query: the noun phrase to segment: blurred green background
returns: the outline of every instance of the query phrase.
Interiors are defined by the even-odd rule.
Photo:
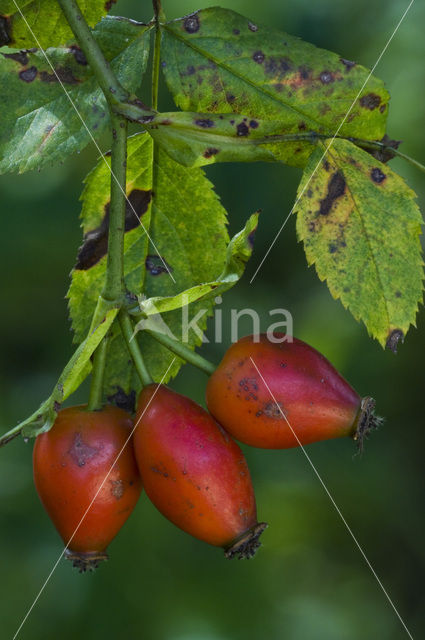
[[[225,561],[221,551],[190,538],[165,520],[143,496],[130,520],[110,548],[111,561],[92,575],[80,575],[62,560],[18,637],[31,640],[145,638],[151,640],[253,640],[259,638],[294,640],[396,640],[407,635],[301,451],[259,451],[245,447],[255,484],[260,518],[271,523],[258,556],[250,562]],[[253,209],[263,209],[254,255],[242,283],[228,295],[222,306],[225,319],[230,309],[251,306],[259,311],[267,328],[269,308],[285,307],[293,314],[295,335],[320,349],[361,393],[373,395],[387,423],[368,441],[364,457],[353,457],[355,450],[351,441],[333,441],[310,446],[307,451],[414,637],[424,637],[424,525],[423,510],[425,314],[420,310],[417,330],[411,329],[397,356],[383,351],[332,297],[305,262],[302,246],[296,243],[294,218],[289,221],[252,287],[248,281],[293,203],[300,172],[280,165],[217,165],[206,169],[230,214],[230,232],[236,232]],[[69,273],[81,240],[78,216],[81,181],[96,160],[96,150],[90,148],[61,165],[19,176],[9,175],[0,178],[2,225],[0,244],[1,299],[0,427],[3,432],[30,413],[49,392],[72,349],[65,297]],[[0,452],[0,572],[3,586],[0,607],[1,638],[11,638],[62,550],[61,542],[37,498],[32,482],[31,445],[17,439]],[[316,0],[233,0],[220,3],[257,21],[267,23],[371,67],[408,4],[407,0]],[[425,6],[417,1],[376,70],[392,94],[388,134],[405,141],[402,150],[424,162],[425,43],[423,37]],[[188,365],[173,383],[174,388],[203,403],[205,379]],[[418,193],[422,211],[425,206],[425,176],[396,160],[392,164]],[[200,0],[163,0],[168,18],[174,18],[210,4]],[[122,1],[113,12],[144,20],[151,18],[150,2]],[[223,345],[203,347],[206,355],[218,361],[230,337],[225,333]],[[161,103],[163,109],[173,108],[165,93]],[[85,388],[71,402],[85,400]],[[252,331],[248,322],[241,333]]]

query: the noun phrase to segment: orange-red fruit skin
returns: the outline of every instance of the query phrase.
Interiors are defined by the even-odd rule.
[[[304,342],[293,338],[293,342],[272,343],[265,334],[260,334],[256,343],[253,336],[244,337],[229,348],[220,364],[208,381],[206,395],[208,409],[218,422],[236,439],[249,445],[261,448],[278,449],[289,448],[331,438],[354,435],[356,420],[360,410],[361,398],[324,356]],[[279,409],[271,396],[270,391],[279,405]],[[274,335],[281,338],[283,333]],[[296,436],[292,432],[289,422]]]
[[[257,523],[256,504],[248,466],[240,448],[204,409],[191,400],[162,385],[151,384],[140,393],[136,420],[138,423],[134,439],[135,452],[144,487],[149,498],[164,516],[180,528],[195,537],[212,545],[226,547]]]
[[[87,411],[83,405],[61,410],[51,430],[38,436],[35,443],[33,455],[34,480],[39,497],[65,544],[74,536],[68,547],[71,551],[84,553],[103,552],[121,528],[131,513],[139,497],[142,486],[131,442],[127,444],[85,517],[86,511],[130,434],[133,424],[131,417],[123,410],[109,405],[99,411]],[[84,518],[76,532],[75,531],[84,515]]]

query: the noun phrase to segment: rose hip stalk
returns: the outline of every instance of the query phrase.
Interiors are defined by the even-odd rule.
[[[55,525],[65,544],[73,537],[65,554],[80,571],[96,568],[101,560],[107,559],[106,548],[121,528],[131,513],[139,497],[142,487],[131,441],[126,445],[109,475],[107,475],[129,436],[133,425],[132,418],[124,411],[110,405],[98,411],[87,411],[84,405],[61,410],[51,430],[38,436],[35,443],[33,454],[34,480],[38,494],[47,512]],[[96,495],[95,500],[86,514],[87,509]],[[96,497],[97,490],[104,483]]]
[[[134,437],[134,447],[143,485],[149,498],[164,516],[184,531],[212,545],[224,547],[226,557],[251,557],[260,545],[258,538],[267,525],[257,522],[255,498],[247,463],[239,447],[205,410],[189,399],[162,385],[150,384],[142,391],[139,398],[137,414],[138,425]]]
[[[379,425],[382,420],[373,415],[374,401],[371,397],[362,398],[342,377],[324,356],[304,342],[293,338],[293,342],[271,342],[266,334],[260,334],[256,343],[253,336],[244,337],[228,349],[222,361],[208,381],[206,396],[208,409],[215,418],[233,437],[246,444],[261,448],[282,449],[338,437],[350,436],[357,440],[360,448],[369,431]],[[275,338],[282,338],[284,334],[276,334]]]

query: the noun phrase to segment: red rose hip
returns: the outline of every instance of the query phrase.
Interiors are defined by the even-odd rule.
[[[260,545],[258,539],[266,524],[257,522],[255,498],[247,463],[239,447],[208,413],[194,402],[162,385],[150,384],[139,395],[134,442],[135,452],[144,488],[149,498],[164,516],[180,528],[195,537],[212,545],[224,547],[226,557],[251,557]]]
[[[61,410],[51,430],[38,436],[35,443],[33,454],[34,482],[41,501],[66,545],[66,555],[80,571],[96,568],[100,561],[107,558],[106,548],[121,528],[131,513],[139,497],[142,487],[131,441],[127,443],[112,470],[112,465],[128,439],[133,425],[131,417],[123,410],[109,405],[98,411],[88,411],[83,405]]]
[[[292,342],[271,342],[266,334],[260,334],[254,342],[254,336],[244,337],[229,348],[220,364],[208,381],[206,395],[208,409],[215,418],[233,437],[246,444],[261,448],[282,449],[343,436],[351,436],[361,444],[364,437],[370,429],[376,427],[381,420],[373,415],[374,401],[370,398],[361,398],[324,356],[307,344],[293,337]],[[276,339],[282,339],[285,334],[274,334]]]

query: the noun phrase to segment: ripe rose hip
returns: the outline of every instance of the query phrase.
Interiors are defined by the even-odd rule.
[[[88,411],[83,405],[61,410],[51,430],[38,436],[35,443],[33,454],[34,480],[40,499],[67,547],[66,555],[80,571],[96,568],[101,560],[107,559],[106,548],[121,528],[131,513],[139,497],[142,488],[131,440],[125,447],[87,513],[85,513],[129,436],[133,425],[131,417],[123,410],[109,405],[98,411]]]
[[[251,557],[260,545],[258,538],[267,525],[257,522],[255,498],[247,463],[239,447],[205,410],[189,399],[162,385],[151,384],[144,388],[139,397],[134,442],[136,456],[144,488],[149,498],[164,516],[184,531],[212,545],[224,547],[226,557]]]
[[[363,437],[382,420],[373,415],[374,402],[372,398],[361,398],[324,356],[304,342],[293,338],[293,342],[271,342],[266,334],[260,334],[258,342],[254,342],[254,336],[244,337],[229,348],[220,364],[208,381],[206,395],[208,409],[215,418],[233,437],[246,444],[261,448],[282,449],[343,436],[351,436],[362,446]],[[275,333],[275,338],[282,338],[284,334]]]

